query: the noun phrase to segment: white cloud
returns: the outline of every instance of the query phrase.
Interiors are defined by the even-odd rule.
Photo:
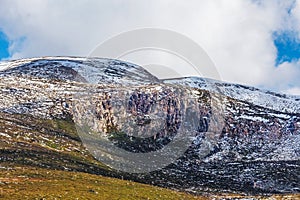
[[[21,37],[26,37],[21,49],[17,52],[17,48],[11,48],[14,58],[48,55],[86,55],[100,43],[114,35],[129,30],[144,27],[154,27],[170,29],[186,35],[198,43],[204,48],[215,63],[223,79],[227,81],[248,84],[283,91],[299,87],[300,84],[296,77],[300,75],[298,62],[290,63],[284,63],[275,69],[276,49],[273,43],[272,32],[288,29],[300,31],[300,0],[296,0],[293,8],[293,0],[283,1],[278,0],[270,1],[236,0],[228,1],[224,0],[176,1],[172,0],[160,1],[135,1],[131,0],[93,1],[40,1],[36,0],[18,1],[0,0],[0,26],[13,41]],[[287,11],[292,8],[290,15]]]
[[[300,87],[293,87],[289,89],[284,91],[286,94],[299,95],[300,95]]]
[[[297,30],[299,35],[298,36],[300,39],[300,1],[298,0],[296,1],[295,2],[294,7],[291,12],[293,17],[293,21],[292,25],[291,25],[293,29]]]
[[[298,62],[293,62],[291,63],[285,62],[281,64],[274,70],[270,71],[269,77],[271,77],[266,80],[268,80],[265,84],[266,87],[274,87],[275,84],[277,90],[286,92],[287,90],[289,94],[292,94],[292,90],[296,92],[293,94],[299,94],[296,89],[296,88],[300,88],[300,81],[299,77],[300,73],[300,61],[296,61]]]

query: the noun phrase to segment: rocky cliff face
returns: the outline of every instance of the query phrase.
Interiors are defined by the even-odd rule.
[[[299,192],[300,152],[300,109],[298,97],[284,95],[245,86],[230,84],[199,78],[187,78],[168,80],[159,80],[139,66],[115,60],[103,59],[91,59],[64,57],[50,57],[12,61],[1,64],[0,81],[0,126],[1,151],[0,158],[4,163],[28,165],[75,170],[126,178],[142,182],[194,192],[201,192],[206,190],[263,193]],[[88,124],[88,131],[126,151],[134,153],[146,153],[160,150],[172,142],[178,135],[184,138],[187,134],[190,142],[185,151],[171,164],[153,172],[138,174],[121,173],[110,169],[93,159],[89,151],[81,144],[75,125],[82,127]]]

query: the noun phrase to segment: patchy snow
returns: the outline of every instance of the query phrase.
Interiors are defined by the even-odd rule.
[[[198,77],[186,77],[188,78],[171,79],[161,80],[165,83],[179,84],[195,88],[203,89],[207,90],[211,92],[216,92],[235,99],[243,101],[246,101],[255,105],[260,106],[281,112],[298,113],[300,112],[300,97],[290,95],[275,93],[270,91],[262,90],[253,87],[236,84],[226,83],[215,80],[202,78]]]
[[[1,133],[0,131],[0,136],[6,137],[7,138],[11,138],[11,136],[5,133]]]
[[[251,87],[226,83],[209,79],[194,77],[178,79],[159,80],[142,68],[136,65],[116,60],[95,58],[91,59],[67,57],[46,57],[44,58],[36,58],[5,62],[0,65],[7,70],[0,71],[0,97],[0,111],[13,114],[25,114],[32,115],[36,117],[45,118],[61,117],[65,113],[70,111],[74,95],[83,91],[89,91],[101,95],[111,87],[125,87],[130,88],[142,85],[146,87],[146,91],[150,88],[149,84],[154,83],[153,87],[157,90],[163,89],[162,83],[167,83],[187,86],[193,97],[198,98],[207,91],[223,94],[225,98],[223,103],[225,108],[224,112],[226,117],[231,120],[227,121],[228,129],[234,130],[239,128],[242,141],[221,141],[220,146],[224,146],[223,150],[213,155],[207,160],[221,159],[225,158],[230,153],[228,149],[234,144],[241,149],[246,149],[252,146],[256,148],[260,147],[257,141],[261,141],[255,137],[245,139],[243,131],[248,128],[252,132],[258,131],[254,129],[254,122],[260,127],[261,123],[271,127],[274,119],[278,119],[280,126],[280,131],[289,126],[291,117],[295,116],[299,117],[300,110],[299,101],[295,96],[284,95],[258,89]],[[300,148],[296,145],[289,147],[287,144],[286,148],[279,152],[276,159],[283,158],[285,154],[295,157],[294,151]],[[277,146],[272,143],[267,143],[265,148],[270,149]],[[235,150],[231,151],[235,153],[236,159],[242,159],[241,155]],[[249,159],[258,155],[255,151],[253,154],[249,155]],[[300,139],[295,137],[292,143],[294,144]],[[260,133],[271,132],[264,129]],[[262,160],[268,157],[261,156]],[[267,134],[266,140],[270,140]],[[196,90],[192,88],[202,89]],[[46,138],[41,138],[46,141]]]

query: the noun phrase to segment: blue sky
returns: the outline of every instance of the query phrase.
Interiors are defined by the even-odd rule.
[[[276,48],[277,52],[276,61],[276,66],[277,66],[285,62],[290,62],[297,61],[300,57],[300,42],[298,38],[297,39],[297,34],[289,31],[285,31],[287,32],[278,33],[274,33],[274,44]]]
[[[4,58],[8,58],[9,56],[9,42],[8,38],[4,33],[0,31],[0,60]]]
[[[101,43],[117,34],[139,28],[151,27],[167,29],[183,34],[196,42],[203,48],[214,63],[223,81],[250,85],[281,92],[300,95],[300,0],[235,0],[231,1],[223,0],[191,0],[187,2],[183,0],[155,0],[151,1],[143,0],[138,1],[124,0],[109,1],[105,0],[75,1],[29,0],[23,1],[1,0],[0,14],[0,58],[15,59],[42,56],[86,56]],[[176,72],[177,66],[172,66]]]

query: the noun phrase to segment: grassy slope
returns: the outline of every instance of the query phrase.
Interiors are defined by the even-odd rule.
[[[3,169],[0,170],[0,198],[5,199],[53,199],[58,198],[65,199],[111,199],[109,200],[118,199],[206,199],[204,198],[196,197],[188,194],[161,188],[118,179],[76,172],[70,172],[54,170],[50,170],[37,168],[25,168],[21,168],[9,169],[11,170]]]
[[[0,134],[0,199],[78,199],[182,199],[204,199],[189,194],[183,193],[148,185],[97,175],[93,175],[92,173],[108,175],[115,172],[94,159],[83,147],[78,137],[73,122],[66,120],[46,120],[36,119],[29,116],[19,115],[8,115],[0,112],[0,133],[5,133],[6,137]],[[81,173],[85,171],[89,173]],[[64,171],[63,169],[69,169]]]
[[[91,199],[112,200],[117,199],[121,200],[132,199],[163,199],[167,200],[180,199],[186,200],[193,199],[197,199],[201,200],[208,199],[220,199],[229,198],[236,199],[243,198],[242,196],[225,194],[201,196],[195,196],[188,194],[171,190],[148,185],[117,179],[77,172],[69,172],[63,171],[42,169],[38,168],[18,167],[11,169],[0,169],[0,199],[53,199]],[[299,199],[300,195],[287,195],[284,197],[280,196],[264,197],[254,197],[252,198],[274,200],[278,199],[287,199],[292,200]]]
[[[93,173],[111,176],[116,173],[95,160],[89,153],[85,151],[78,137],[73,123],[67,120],[47,120],[35,119],[28,116],[18,115],[9,115],[0,113],[0,133],[6,133],[9,137],[0,136],[0,199],[107,199],[210,199],[237,198],[242,197],[228,194],[221,195],[199,196],[195,196],[185,193],[143,184],[92,174]],[[271,199],[300,199],[300,195],[273,196]],[[64,168],[73,171],[72,173]]]
[[[112,200],[117,199],[121,200],[132,199],[160,199],[171,200],[184,199],[182,200],[197,199],[201,200],[208,199],[217,199],[231,198],[235,199],[242,198],[242,196],[225,194],[201,196],[195,196],[188,194],[171,190],[143,184],[112,178],[89,174],[85,173],[43,169],[39,168],[17,167],[13,168],[7,169],[2,168],[0,171],[0,199],[53,199],[91,199]],[[264,197],[254,197],[252,198],[274,200],[278,199],[300,199],[300,195],[287,195],[284,197],[280,196]]]

